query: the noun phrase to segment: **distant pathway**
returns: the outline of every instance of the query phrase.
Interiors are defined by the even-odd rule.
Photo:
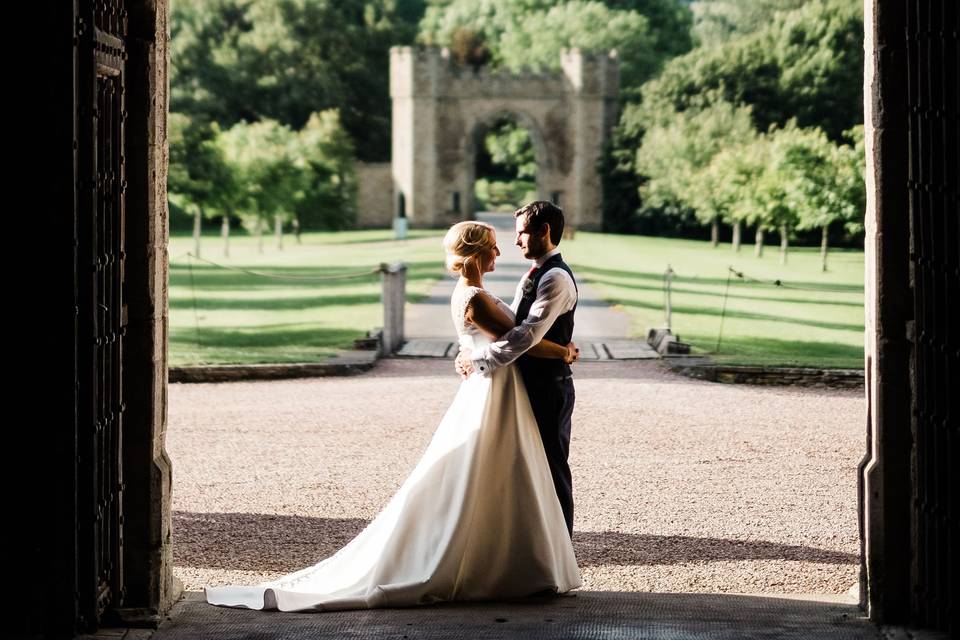
[[[630,318],[625,312],[614,309],[601,299],[589,285],[578,281],[579,300],[575,318],[574,342],[580,346],[582,360],[656,358],[657,354],[645,342],[629,339]],[[450,298],[456,283],[456,277],[446,274],[434,287],[427,299],[407,306],[405,317],[405,337],[409,341],[399,355],[421,357],[452,357],[455,351],[452,347],[455,337],[449,308]],[[478,213],[478,219],[492,224],[497,228],[498,242],[502,255],[497,259],[495,271],[484,276],[485,287],[508,303],[512,302],[517,282],[531,265],[515,244],[514,218],[511,213]],[[561,242],[561,254],[565,245]]]

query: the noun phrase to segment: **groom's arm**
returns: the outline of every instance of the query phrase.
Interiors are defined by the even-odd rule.
[[[521,324],[509,330],[496,341],[481,349],[474,349],[471,355],[471,359],[474,370],[482,375],[490,375],[494,369],[510,363],[538,343],[544,336],[558,316],[572,309],[577,300],[576,288],[569,274],[563,269],[555,268],[550,270],[541,278],[537,290],[537,295],[527,316]]]

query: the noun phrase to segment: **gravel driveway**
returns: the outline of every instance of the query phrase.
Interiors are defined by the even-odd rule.
[[[656,361],[578,362],[575,373],[577,395],[571,451],[576,506],[574,543],[586,590],[622,591],[840,594],[857,583],[859,555],[855,469],[865,450],[865,403],[862,391],[768,388],[707,383],[674,375]],[[258,582],[315,563],[349,541],[383,506],[415,464],[460,384],[448,360],[384,360],[371,372],[354,377],[206,384],[170,384],[167,448],[173,462],[174,571],[189,591],[210,584]]]

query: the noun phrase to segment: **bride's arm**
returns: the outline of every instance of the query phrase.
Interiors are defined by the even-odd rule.
[[[469,303],[465,313],[465,318],[473,323],[485,334],[494,341],[514,327],[512,319],[501,309],[496,304],[491,297],[481,292],[473,296]],[[560,359],[571,361],[577,359],[568,347],[543,338],[539,343],[530,348],[526,353],[539,358]]]

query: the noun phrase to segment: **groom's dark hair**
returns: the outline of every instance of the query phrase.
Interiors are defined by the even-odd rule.
[[[534,201],[525,205],[513,213],[515,217],[524,217],[526,229],[533,232],[539,232],[545,223],[550,225],[550,240],[555,245],[560,244],[564,228],[564,216],[562,210],[556,205],[548,201]]]

